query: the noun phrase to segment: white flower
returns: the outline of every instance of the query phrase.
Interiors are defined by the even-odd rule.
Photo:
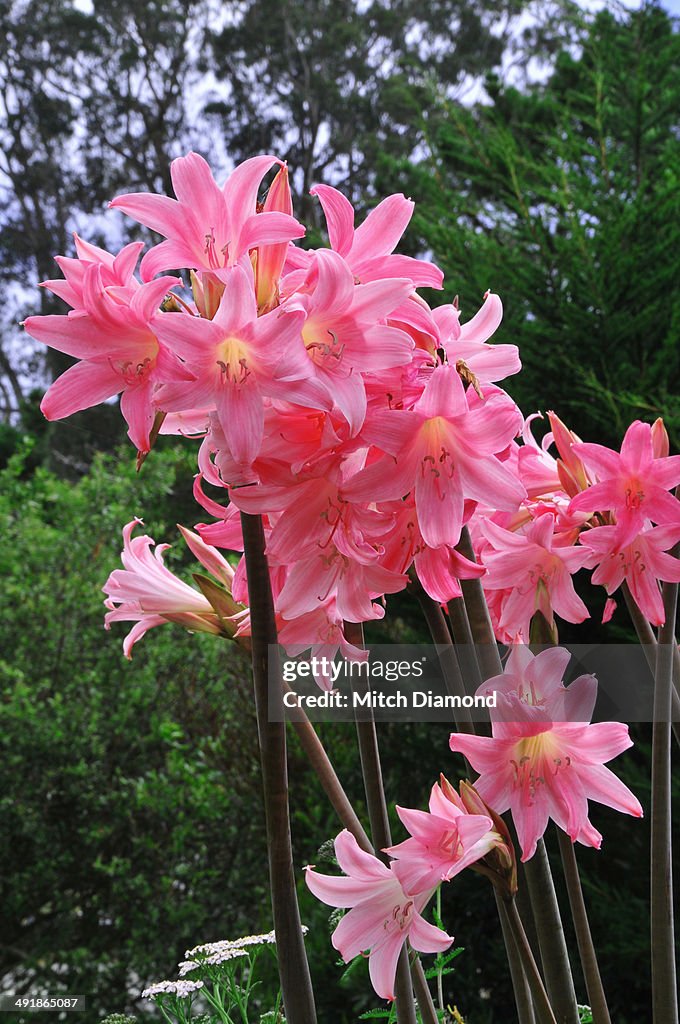
[[[227,947],[223,947],[212,952],[208,955],[202,953],[196,955],[200,957],[200,961],[192,960],[188,960],[184,961],[179,964],[179,975],[182,977],[202,966],[209,965],[217,965],[233,959],[247,956],[246,950],[232,949]],[[210,944],[214,946],[219,944]]]
[[[202,988],[204,982],[198,981],[181,980],[176,982],[164,981],[153,984],[142,992],[142,998],[152,999],[159,995],[168,994],[173,994],[179,997],[184,997]]]
[[[234,940],[220,940],[216,942],[202,944],[184,952],[187,960],[198,957],[207,957],[228,951],[244,950],[249,947],[276,944],[275,933],[272,929],[269,933],[241,937]],[[302,930],[303,935],[308,933],[308,928],[303,925]]]

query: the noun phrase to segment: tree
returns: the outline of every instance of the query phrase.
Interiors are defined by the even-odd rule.
[[[83,12],[69,0],[1,0],[0,31],[5,42],[0,61],[0,220],[2,224],[0,287],[3,315],[0,327],[0,392],[5,420],[21,409],[27,382],[53,378],[70,364],[69,358],[50,351],[45,369],[41,356],[17,331],[16,322],[29,312],[62,312],[63,306],[48,291],[36,289],[39,281],[58,276],[54,254],[72,254],[71,232],[95,218],[91,239],[116,246],[126,240],[122,224],[112,215],[104,235],[96,219],[116,191],[170,190],[169,162],[190,144],[186,104],[194,82],[194,55],[207,14],[207,4],[198,0],[146,0],[142,5],[123,1],[95,3],[90,13]],[[88,461],[92,438],[81,435],[81,443],[68,443],[69,434],[61,432],[56,446],[69,457],[78,448]],[[107,434],[111,425],[92,413],[81,414],[76,429]]]
[[[267,149],[279,153],[300,173],[297,182],[304,221],[317,214],[307,192],[316,181],[327,181],[342,189],[357,205],[365,205],[373,192],[375,166],[382,153],[407,160],[417,156],[422,140],[422,116],[438,89],[449,96],[471,79],[499,65],[516,25],[517,16],[528,6],[524,0],[490,0],[473,4],[452,0],[413,0],[358,2],[354,0],[246,0],[222,28],[209,34],[210,63],[229,93],[206,107],[206,112],[215,115],[236,159]],[[555,5],[549,5],[551,18],[555,17]]]
[[[680,441],[680,418],[676,396],[680,382],[680,351],[677,340],[680,317],[680,143],[678,136],[680,38],[671,17],[655,3],[621,17],[602,10],[593,21],[579,54],[564,50],[548,80],[523,93],[492,78],[487,85],[492,103],[468,109],[443,101],[424,123],[431,149],[429,161],[411,171],[402,164],[386,169],[386,180],[406,172],[418,205],[413,244],[431,249],[445,271],[451,294],[462,289],[463,312],[472,312],[487,287],[502,294],[506,313],[499,340],[518,342],[525,369],[514,392],[526,411],[555,407],[581,434],[617,445],[630,418],[664,416],[676,446]]]

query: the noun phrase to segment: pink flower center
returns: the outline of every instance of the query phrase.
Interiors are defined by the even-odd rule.
[[[302,337],[306,348],[310,357],[315,364],[331,371],[337,368],[341,361],[344,350],[344,346],[333,331],[327,329],[310,319],[305,324],[302,330]]]
[[[644,490],[639,480],[632,478],[628,482],[625,492],[625,504],[627,509],[632,511],[639,510],[645,498]]]
[[[571,766],[571,758],[563,753],[551,732],[547,731],[535,736],[528,737],[519,741],[514,749],[515,757],[510,760],[513,771],[513,788],[521,790],[528,803],[532,804],[540,787],[546,784],[546,779]]]
[[[155,358],[147,357],[144,360],[135,364],[133,361],[128,361],[118,365],[118,368],[122,374],[126,387],[130,387],[144,383],[155,365]]]
[[[383,926],[386,933],[397,931],[403,932],[408,929],[412,921],[414,904],[411,899],[405,903],[396,905],[393,909],[389,917],[386,918]]]
[[[463,851],[462,845],[457,828],[453,828],[444,832],[440,838],[437,847],[437,852],[447,859],[458,859]]]
[[[215,361],[220,369],[223,382],[232,382],[236,384],[243,384],[251,372],[248,367],[248,347],[240,339],[233,337],[228,337],[218,346]]]

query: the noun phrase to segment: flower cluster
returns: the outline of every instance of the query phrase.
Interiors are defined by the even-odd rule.
[[[337,926],[332,937],[333,944],[346,962],[369,949],[369,971],[374,990],[383,998],[392,999],[398,957],[407,939],[412,947],[421,952],[442,952],[454,940],[442,930],[426,921],[422,913],[440,882],[449,880],[466,867],[483,857],[504,839],[497,834],[491,817],[469,811],[461,797],[444,781],[432,788],[429,813],[414,809],[398,808],[399,817],[412,836],[406,841],[385,851],[394,858],[388,866],[375,856],[361,849],[353,835],[345,829],[335,839],[335,857],[345,877],[333,877],[320,874],[310,866],[306,868],[306,883],[316,897],[333,907],[350,909]]]
[[[463,323],[455,303],[431,309],[416,289],[442,287],[442,273],[432,263],[399,255],[394,251],[412,215],[413,203],[400,194],[388,197],[356,228],[354,209],[339,191],[321,184],[313,189],[326,217],[330,247],[307,251],[294,244],[305,232],[294,216],[286,166],[270,155],[245,161],[220,189],[203,159],[193,152],[171,164],[175,199],[153,194],[122,195],[110,205],[166,237],[143,256],[138,277],[134,276],[141,245],[130,243],[115,256],[76,237],[76,258],[57,258],[65,278],[44,284],[72,307],[68,315],[30,316],[25,327],[36,338],[80,360],[47,391],[42,406],[47,418],[59,418],[118,394],[133,443],[146,454],[158,430],[201,437],[197,497],[217,521],[197,528],[206,545],[242,550],[238,510],[263,515],[281,643],[294,652],[313,645],[361,658],[344,636],[344,624],[383,617],[385,596],[404,588],[413,569],[429,595],[442,604],[460,595],[460,578],[481,577],[499,640],[526,641],[537,610],[554,628],[556,616],[579,623],[589,612],[574,590],[572,575],[584,566],[595,569],[592,579],[612,592],[625,580],[644,613],[656,624],[663,619],[658,580],[680,580],[680,562],[666,553],[680,538],[680,504],[668,491],[680,482],[680,456],[670,457],[663,424],[633,423],[619,453],[580,441],[550,412],[551,431],[539,446],[500,382],[521,369],[516,345],[490,343],[502,319],[501,300],[489,292],[477,314]],[[198,616],[211,629],[211,616],[144,556],[109,584],[110,621],[139,616],[126,651],[149,626],[176,616]],[[242,564],[224,585],[238,607],[247,605],[245,570]],[[456,549],[467,523],[477,559],[471,562]],[[228,491],[228,505],[205,496],[201,480]],[[263,205],[256,202],[263,177],[277,167]],[[189,270],[191,298],[173,273],[178,266]],[[128,526],[124,540],[128,560],[133,546]],[[247,636],[247,615],[235,627]]]

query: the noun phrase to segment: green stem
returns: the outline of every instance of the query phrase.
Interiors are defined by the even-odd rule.
[[[265,553],[265,539],[261,517],[241,513],[251,621],[251,648],[255,701],[262,772],[272,907],[277,946],[277,958],[287,1024],[316,1024],[316,1015],[311,980],[300,920],[293,863],[289,810],[285,722],[269,722],[268,709],[269,669],[273,669],[276,681],[280,686],[280,668],[278,664],[277,634],[268,565]]]
[[[538,1024],[557,1024],[558,1020],[553,1012],[550,1001],[545,989],[518,912],[514,898],[502,901],[503,910],[510,930],[523,963],[535,1008]]]
[[[503,669],[482,585],[480,579],[461,580],[461,587],[472,635],[474,639],[478,661],[482,679],[486,680],[498,674],[502,673]],[[476,561],[468,529],[464,527],[457,548],[468,560]]]
[[[654,675],[656,671],[656,651],[657,641],[652,627],[637,605],[625,581],[621,587],[626,605],[648,665]],[[671,696],[673,704],[672,728],[677,744],[680,746],[680,695],[678,691],[680,684],[680,649],[674,645],[673,656],[673,677],[674,683]]]
[[[560,912],[544,841],[540,838],[534,856],[524,864],[524,873],[528,886],[547,991],[558,1024],[580,1024],[573,980]]]
[[[418,600],[433,641],[442,670],[448,692],[452,695],[462,697],[466,695],[466,690],[450,632],[440,605],[426,593],[417,577],[412,576],[410,587]],[[455,719],[458,732],[475,735],[476,730],[468,708],[456,709]]]
[[[590,929],[575,853],[574,845],[568,835],[561,829],[557,828],[558,837],[568,895],[586,987],[594,1024],[612,1024]]]
[[[514,938],[504,901],[494,885],[494,893],[509,965],[519,1024],[535,1024],[535,1016],[533,1007],[531,991],[524,965],[523,957]],[[535,967],[535,960],[532,952],[532,960]]]
[[[371,711],[369,720],[356,719],[356,729],[372,840],[376,856],[389,864],[389,858],[382,850],[392,845],[386,800],[384,790],[375,722]],[[398,960],[395,982],[395,1005],[398,1024],[417,1024],[415,1005],[407,948],[405,943]],[[363,629],[362,624],[345,622],[345,634],[348,641],[358,647],[364,646]],[[357,685],[368,687],[368,681],[361,679]]]
[[[671,734],[673,655],[676,644],[675,631],[678,597],[678,584],[663,583],[664,623],[660,628],[656,651],[654,717],[652,743],[651,876],[651,944],[653,1024],[678,1024],[678,1010],[673,913],[671,816]]]
[[[465,605],[464,599],[460,597],[451,599],[447,604],[448,613],[457,654],[463,678],[474,693],[482,683],[482,679],[471,629]]]

